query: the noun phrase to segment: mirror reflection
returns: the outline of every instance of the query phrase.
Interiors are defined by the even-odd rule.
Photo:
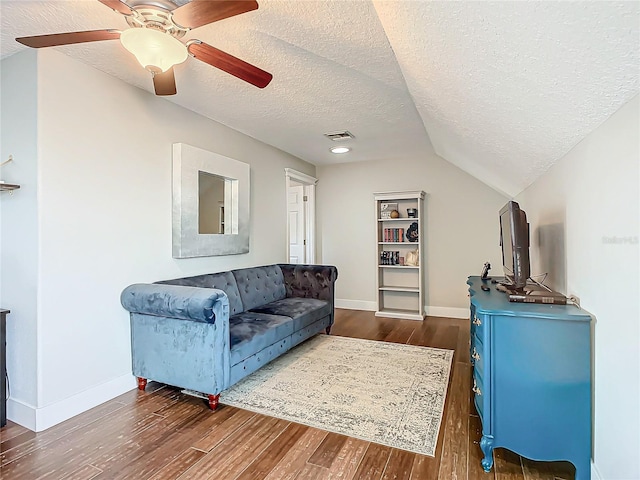
[[[198,206],[198,222],[199,226],[198,231],[199,234],[225,234],[225,202],[225,190],[226,178],[206,172],[198,171],[198,193],[199,197]]]

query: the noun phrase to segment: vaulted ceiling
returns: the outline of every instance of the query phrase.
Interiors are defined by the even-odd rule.
[[[496,189],[512,197],[524,189],[640,90],[640,2],[500,2],[397,0],[259,0],[259,9],[192,30],[185,38],[197,38],[274,74],[272,83],[262,90],[192,58],[175,68],[178,94],[167,99],[317,165],[354,161],[424,158],[433,148],[437,154]],[[14,37],[103,28],[127,29],[124,17],[95,0],[69,1],[1,0],[1,58],[28,48],[16,43]],[[152,93],[152,78],[116,40],[52,48]],[[357,138],[349,141],[352,151],[339,157],[328,151],[336,144],[322,134],[347,129]]]

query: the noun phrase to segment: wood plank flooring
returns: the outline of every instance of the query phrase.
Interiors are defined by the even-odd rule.
[[[150,382],[145,392],[132,391],[45,431],[36,434],[12,422],[0,430],[0,478],[9,480],[62,479],[69,480],[142,479],[291,480],[318,479],[367,480],[479,479],[502,480],[569,480],[574,478],[574,468],[566,462],[532,462],[504,449],[496,449],[494,469],[486,474],[479,465],[482,457],[479,444],[482,428],[470,395],[471,367],[468,354],[469,320],[427,317],[423,322],[377,318],[370,312],[337,310],[332,335],[336,335],[456,350],[435,457],[424,456],[225,406],[214,413],[199,399],[183,395],[177,389]]]

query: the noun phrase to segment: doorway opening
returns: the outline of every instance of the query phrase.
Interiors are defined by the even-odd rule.
[[[285,168],[287,208],[287,257],[290,264],[315,264],[315,187],[318,179],[289,168]]]

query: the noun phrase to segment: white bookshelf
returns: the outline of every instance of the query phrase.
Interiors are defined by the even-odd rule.
[[[404,319],[423,320],[425,314],[424,309],[424,229],[423,225],[425,191],[404,191],[402,192],[380,192],[374,194],[375,204],[377,247],[377,308],[375,316]],[[398,218],[383,218],[381,213],[383,204],[397,204]],[[418,265],[405,265],[398,263],[402,257],[406,263],[408,252],[418,250]],[[416,242],[408,241],[406,234],[413,222],[417,224],[418,238]],[[408,217],[407,208],[416,208],[418,217]],[[385,259],[387,263],[383,261],[383,253],[387,251]]]

